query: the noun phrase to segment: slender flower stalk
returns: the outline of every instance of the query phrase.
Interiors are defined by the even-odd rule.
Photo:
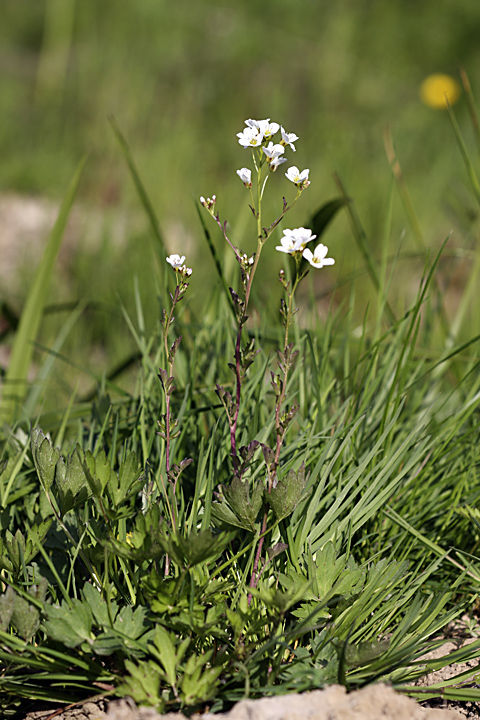
[[[238,477],[242,475],[241,465],[238,453],[236,436],[241,402],[241,386],[246,370],[256,353],[251,350],[245,367],[245,356],[242,361],[242,341],[243,329],[248,318],[248,311],[252,285],[255,277],[264,245],[287,213],[295,204],[304,190],[309,184],[307,170],[301,172],[296,168],[291,168],[286,175],[297,187],[296,197],[289,205],[284,198],[282,212],[267,228],[263,227],[262,210],[262,202],[267,182],[271,173],[275,171],[280,164],[286,161],[284,154],[286,149],[291,148],[295,150],[293,143],[299,138],[293,133],[288,133],[281,127],[281,141],[277,143],[272,139],[280,129],[280,125],[267,119],[263,120],[247,119],[245,123],[246,127],[237,136],[239,144],[245,149],[250,148],[256,175],[254,183],[251,170],[245,167],[235,171],[250,193],[251,203],[250,207],[256,221],[257,239],[256,251],[247,264],[244,255],[233,244],[227,234],[227,223],[220,220],[219,214],[216,210],[216,195],[206,199],[201,196],[200,201],[212,216],[222,230],[225,239],[231,248],[241,269],[243,298],[230,289],[235,309],[237,321],[237,333],[234,355],[235,390],[233,399],[223,388],[217,387],[217,391],[224,404],[229,421],[231,452],[234,468],[234,475]],[[303,247],[312,239],[310,230],[307,237],[302,237]],[[252,191],[255,183],[256,194]]]
[[[243,130],[237,134],[239,145],[250,150],[255,173],[245,166],[235,172],[249,191],[251,210],[255,220],[257,241],[255,253],[249,257],[235,246],[227,234],[227,222],[222,220],[216,209],[216,197],[199,199],[219,226],[239,265],[241,274],[241,291],[237,292],[230,288],[237,325],[234,355],[234,361],[230,366],[236,375],[233,394],[217,384],[217,393],[225,409],[229,426],[233,476],[232,483],[238,492],[238,482],[247,483],[244,474],[259,445],[262,449],[267,470],[265,487],[257,480],[252,482],[252,488],[247,485],[247,499],[242,499],[238,511],[242,514],[252,512],[250,523],[255,522],[263,504],[263,516],[250,581],[250,588],[255,588],[258,582],[263,547],[271,505],[267,496],[272,498],[278,484],[277,475],[281,451],[287,430],[296,414],[298,407],[285,408],[288,379],[297,355],[289,341],[289,328],[295,315],[294,296],[299,283],[308,271],[301,272],[302,257],[317,269],[333,263],[333,259],[327,257],[328,249],[320,243],[313,252],[307,247],[317,236],[305,227],[284,230],[277,251],[294,256],[296,269],[293,285],[286,281],[284,270],[280,274],[280,280],[286,292],[286,301],[282,299],[280,311],[283,317],[284,330],[283,347],[279,352],[278,373],[271,373],[275,399],[274,423],[275,427],[275,441],[272,448],[253,439],[247,446],[237,447],[237,432],[242,393],[242,382],[257,353],[251,340],[242,345],[244,327],[247,321],[251,291],[265,244],[310,184],[309,169],[300,170],[292,165],[284,175],[296,188],[295,198],[289,203],[283,196],[283,205],[279,216],[265,228],[262,213],[262,202],[268,180],[280,165],[286,161],[286,151],[295,151],[296,134],[287,132],[283,127],[269,119],[262,120],[247,119]],[[230,496],[231,508],[235,512],[235,497]],[[273,138],[280,129],[282,138],[278,141]],[[184,258],[176,258],[176,265],[182,265]],[[252,504],[248,499],[252,489]],[[249,592],[248,603],[253,598]]]
[[[169,347],[169,331],[174,319],[174,314],[176,306],[183,298],[189,286],[187,279],[192,275],[192,269],[187,267],[184,263],[186,258],[177,254],[173,254],[165,259],[176,273],[176,287],[174,293],[170,293],[171,301],[170,311],[163,310],[163,319],[162,323],[165,354],[166,369],[159,368],[159,376],[165,395],[166,411],[161,420],[157,421],[160,429],[158,433],[165,441],[166,475],[173,489],[173,502],[171,512],[172,527],[176,530],[177,525],[175,496],[178,481],[181,471],[192,461],[184,461],[179,465],[172,468],[171,459],[171,442],[179,434],[175,431],[178,421],[173,421],[171,413],[171,398],[175,389],[173,372],[175,356],[181,341],[181,336],[177,337]]]
[[[296,269],[294,285],[290,292],[290,285],[286,280],[284,270],[280,271],[280,281],[285,289],[287,296],[287,303],[282,300],[280,311],[283,317],[284,335],[283,352],[279,352],[279,368],[281,373],[276,375],[272,372],[272,384],[276,396],[275,409],[275,426],[276,442],[273,457],[266,447],[264,453],[267,466],[267,490],[269,494],[277,485],[277,469],[279,464],[280,454],[286,432],[298,409],[298,406],[294,406],[282,417],[282,408],[285,402],[289,372],[293,365],[297,354],[289,343],[289,329],[296,311],[294,307],[294,295],[299,283],[307,273],[300,273],[300,266],[302,255],[302,249],[301,245],[291,252],[296,260]],[[259,540],[255,555],[249,587],[253,589],[257,586],[259,575],[258,571],[264,543],[268,519],[268,505],[263,516]],[[248,594],[248,605],[251,601],[252,593]],[[283,246],[276,250],[287,252]],[[283,231],[287,234],[293,231]]]
[[[282,412],[286,397],[289,373],[294,364],[298,352],[293,352],[293,345],[289,343],[289,330],[296,312],[294,300],[296,290],[301,280],[307,275],[308,271],[300,272],[302,256],[315,268],[321,268],[335,263],[334,259],[327,258],[328,248],[320,243],[315,249],[314,253],[305,246],[317,237],[304,227],[291,230],[285,230],[281,243],[276,249],[281,252],[294,256],[296,267],[295,278],[292,289],[282,269],[280,273],[280,280],[286,292],[287,302],[282,300],[280,311],[283,317],[284,333],[283,352],[279,352],[279,367],[280,373],[276,375],[272,372],[272,385],[276,396],[275,407],[275,422],[276,442],[273,454],[265,447],[264,452],[268,473],[267,490],[270,494],[277,484],[277,469],[279,465],[280,455],[287,429],[298,411],[298,406],[292,406],[289,410]],[[259,574],[259,566],[262,553],[268,518],[268,507],[264,513],[261,526],[260,537],[255,556],[250,582],[250,588],[255,588],[258,582]],[[247,600],[250,604],[252,596],[250,592]]]

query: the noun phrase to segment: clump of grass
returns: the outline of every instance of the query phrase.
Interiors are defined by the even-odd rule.
[[[428,259],[415,299],[404,313],[390,303],[386,237],[381,263],[376,262],[360,219],[340,180],[341,197],[322,206],[311,219],[318,238],[337,212],[347,212],[377,298],[360,325],[354,312],[355,282],[347,309],[333,309],[324,320],[312,310],[302,324],[294,323],[296,285],[305,279],[305,260],[315,267],[326,261],[323,249],[304,252],[312,233],[285,231],[280,249],[292,258],[279,279],[284,294],[279,323],[247,323],[252,286],[262,251],[290,206],[284,199],[276,220],[261,222],[261,198],[273,164],[278,165],[284,150],[269,148],[266,126],[250,121],[258,194],[251,199],[258,248],[254,257],[243,253],[230,240],[228,225],[218,216],[215,197],[201,200],[224,235],[238,263],[238,284],[231,290],[217,248],[205,224],[205,236],[221,280],[201,314],[188,294],[191,270],[177,254],[167,258],[176,273],[162,276],[159,293],[164,316],[152,333],[146,333],[144,303],[138,286],[135,293],[136,314],[123,313],[136,347],[138,370],[136,391],[119,393],[111,380],[104,377],[93,403],[75,404],[34,422],[35,396],[17,395],[19,410],[7,405],[0,468],[0,562],[3,593],[0,597],[0,698],[6,713],[21,698],[65,702],[91,695],[131,695],[136,702],[164,710],[182,708],[190,713],[208,703],[213,710],[224,709],[240,698],[305,690],[338,681],[350,688],[385,679],[411,695],[418,691],[406,683],[441,665],[480,656],[480,640],[451,656],[428,662],[419,659],[441,641],[442,629],[467,609],[478,593],[479,399],[477,333],[464,340],[465,303],[452,320],[438,310],[442,291],[436,279],[442,251]],[[429,690],[430,694],[475,701],[480,695],[464,674]],[[122,142],[141,201],[154,228],[157,220],[126,145]],[[308,175],[288,171],[297,187],[297,200],[306,188]],[[240,177],[249,191],[252,178],[243,167]],[[467,304],[477,274],[467,282]],[[49,273],[44,272],[39,282],[44,289]]]

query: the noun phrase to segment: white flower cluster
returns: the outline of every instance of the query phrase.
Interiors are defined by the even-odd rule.
[[[262,165],[267,162],[270,170],[274,171],[287,160],[284,155],[287,146],[296,151],[294,143],[300,138],[294,133],[288,133],[281,125],[268,119],[261,120],[248,119],[244,122],[246,126],[237,136],[239,144],[246,149],[250,147],[253,151],[254,164],[258,174],[258,182],[263,184],[259,197],[261,199],[266,180],[261,171]],[[283,236],[280,241],[280,245],[276,247],[278,251],[295,256],[298,261],[302,257],[310,263],[315,269],[335,264],[335,259],[327,257],[328,248],[320,242],[313,252],[306,246],[317,237],[307,227],[283,230]],[[309,174],[309,169],[300,170],[297,166],[291,166],[285,174],[286,178],[298,188],[296,197],[292,205],[296,202],[301,192],[310,185]],[[235,172],[248,190],[252,188],[252,171],[245,166]],[[219,216],[215,215],[216,195],[211,198],[200,197],[200,202],[220,225]],[[172,256],[166,260],[179,272],[185,257]],[[243,270],[254,264],[255,258],[249,258],[244,254],[240,259]],[[274,225],[278,223],[288,209],[284,198],[284,210],[281,217]],[[281,137],[278,143],[273,138],[280,131]],[[173,257],[179,260],[177,265],[172,261]]]
[[[186,267],[185,262],[186,256],[181,256],[177,254],[173,254],[166,258],[167,263],[171,265],[175,272],[180,273],[184,278],[191,276],[192,272],[191,268]]]
[[[321,243],[317,245],[313,253],[306,245],[317,237],[308,228],[300,227],[291,230],[287,229],[283,231],[284,237],[281,238],[281,245],[276,247],[276,250],[282,252],[289,254],[300,254],[314,267],[318,269],[328,265],[333,265],[336,261],[332,258],[327,258],[328,248]]]
[[[296,150],[294,142],[299,139],[296,133],[287,133],[281,125],[268,119],[262,120],[249,119],[245,121],[246,128],[237,134],[239,144],[246,148],[260,148],[265,155],[271,171],[274,171],[288,159],[283,156],[287,145],[294,151]],[[302,189],[308,186],[309,169],[300,172],[295,166],[288,169],[286,177]],[[236,171],[247,188],[251,188],[251,173],[246,167]],[[273,136],[280,130],[282,139],[277,143],[272,140]]]

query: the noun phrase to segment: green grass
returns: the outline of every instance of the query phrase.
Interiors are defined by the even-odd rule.
[[[164,240],[171,253],[185,236],[198,264],[203,260],[203,246],[193,199],[225,188],[222,202],[242,246],[252,247],[248,210],[240,210],[242,189],[233,170],[244,163],[244,153],[233,141],[245,118],[275,116],[300,135],[304,148],[295,161],[310,168],[316,184],[304,206],[294,215],[294,225],[302,225],[324,200],[337,194],[331,173],[338,172],[352,193],[375,256],[381,251],[385,210],[389,200],[382,134],[386,125],[392,125],[393,138],[427,246],[439,247],[452,228],[463,237],[471,226],[469,215],[476,209],[464,187],[467,178],[453,143],[447,114],[423,107],[418,98],[419,83],[430,72],[445,71],[457,75],[459,63],[466,68],[474,88],[478,86],[478,45],[472,31],[478,11],[466,0],[425,1],[409,13],[401,0],[387,3],[347,0],[335,6],[304,1],[297,8],[286,2],[258,6],[251,0],[243,0],[231,8],[220,2],[211,3],[208,10],[193,2],[179,7],[163,2],[122,2],[122,13],[111,0],[102,3],[49,0],[29,0],[27,13],[13,0],[6,0],[1,30],[3,75],[0,97],[2,159],[0,189],[60,197],[85,151],[90,153],[79,195],[94,207],[128,209],[129,219],[140,216],[136,192],[107,119],[114,116],[129,145],[155,212],[161,220]],[[70,282],[51,299],[55,303],[89,297],[94,286],[94,300],[116,305],[115,289],[133,295],[122,266],[133,255],[140,282],[152,290],[148,221],[145,216],[125,249],[116,250],[116,238],[110,235],[98,249],[103,263],[99,273],[96,253],[82,273],[73,266]],[[420,251],[403,211],[397,203],[392,214],[390,255]],[[345,273],[354,272],[349,225],[340,219],[332,233]],[[465,126],[469,108],[463,98],[456,109],[461,126]],[[123,361],[113,339],[107,354]],[[20,291],[14,307],[18,312],[26,291]],[[267,203],[272,216],[278,210]]]
[[[12,359],[2,378],[0,466],[0,706],[6,717],[27,701],[67,702],[97,694],[126,695],[160,710],[226,709],[239,698],[306,690],[338,682],[352,689],[381,679],[422,700],[425,692],[408,684],[430,670],[480,656],[480,640],[449,656],[429,663],[419,659],[442,642],[444,627],[468,612],[474,637],[480,578],[479,373],[477,117],[473,95],[466,84],[463,104],[441,115],[382,91],[394,80],[410,90],[433,67],[436,42],[444,48],[443,63],[451,62],[459,46],[473,54],[460,3],[450,26],[442,19],[420,66],[419,17],[402,21],[410,43],[393,30],[401,4],[370,18],[368,3],[348,3],[350,14],[306,4],[301,18],[288,3],[277,3],[271,61],[265,60],[263,15],[245,32],[250,2],[229,10],[214,3],[208,19],[197,5],[189,15],[179,7],[128,3],[121,15],[71,1],[61,15],[51,0],[46,30],[38,7],[26,24],[13,3],[7,3],[11,52],[20,47],[41,62],[27,72],[32,102],[27,119],[44,145],[23,175],[22,143],[1,180],[4,185],[56,193],[68,174],[74,177],[21,311],[5,299]],[[231,426],[215,386],[234,394],[236,375],[229,369],[238,336],[228,286],[240,289],[237,267],[217,225],[189,196],[217,192],[219,213],[234,244],[251,253],[257,232],[234,169],[249,161],[233,136],[257,110],[301,135],[294,162],[310,168],[312,183],[281,227],[309,226],[327,243],[336,265],[308,275],[295,296],[300,309],[288,336],[299,356],[287,374],[285,409],[299,405],[283,428],[276,415],[280,396],[270,382],[285,354],[285,329],[279,324],[280,266],[294,277],[294,269],[272,249],[282,233],[276,230],[262,251],[241,346],[253,339],[259,352],[243,378],[236,436],[238,458],[249,457],[240,473],[232,461]],[[70,295],[63,296],[53,266],[75,193],[85,201],[101,198],[109,172],[121,188],[122,202],[136,217],[121,258],[107,229],[96,258],[79,250],[64,281]],[[184,300],[176,304],[166,342],[161,309],[169,312],[175,285],[165,254],[184,251],[194,271]],[[427,696],[478,701],[473,671],[428,690]],[[286,182],[281,171],[270,177],[261,216],[267,228],[279,213]],[[268,84],[269,68],[289,39],[293,44],[293,67],[282,70],[289,93]],[[367,68],[382,56],[387,42],[397,53],[374,85]],[[113,82],[109,69],[124,64],[139,42],[141,60]],[[400,128],[381,142],[381,127],[398,102]],[[69,40],[55,74],[47,66],[57,37]],[[70,124],[80,109],[90,118],[113,112],[114,120],[96,125]],[[322,139],[324,132],[333,146],[335,177],[329,182]],[[349,58],[367,34],[373,40],[354,72]],[[90,142],[93,149],[80,181],[74,158]],[[436,215],[446,191],[456,230]],[[56,177],[47,169],[62,137],[63,160]],[[212,40],[208,53],[199,39],[198,25],[203,22]],[[254,77],[241,100],[235,89],[246,73]],[[168,444],[159,435],[176,420],[178,433]],[[116,107],[128,88],[144,99]],[[222,55],[230,86],[222,85],[216,52]],[[179,218],[178,246],[168,236],[173,216]],[[158,376],[160,367],[174,376],[174,391]],[[195,61],[199,79],[194,92],[188,62]],[[278,468],[266,446],[274,448],[281,437]],[[168,45],[154,41],[170,25]],[[159,111],[162,91],[169,96],[164,115]],[[305,85],[286,82],[305,71]],[[428,18],[435,5],[425,2],[421,10]],[[39,121],[54,99],[60,105]],[[311,96],[311,113],[300,111]],[[265,75],[252,73],[256,61]]]
[[[479,537],[474,519],[480,491],[478,480],[478,346],[449,348],[448,359],[424,357],[433,330],[420,320],[423,307],[431,314],[429,295],[434,276],[432,268],[413,308],[375,339],[367,329],[356,339],[351,317],[333,312],[325,323],[312,315],[307,328],[298,332],[300,359],[290,379],[290,393],[302,406],[281,455],[282,475],[305,462],[307,485],[292,513],[280,521],[272,516],[266,534],[266,547],[283,550],[269,561],[249,607],[246,601],[258,526],[225,527],[211,497],[218,484],[230,482],[228,432],[211,382],[230,382],[223,360],[234,344],[227,302],[216,299],[216,319],[198,322],[179,313],[175,328],[183,337],[176,359],[177,388],[172,397],[181,432],[173,447],[176,462],[187,456],[196,460],[182,475],[177,500],[180,532],[174,533],[167,521],[172,495],[162,490],[165,476],[164,444],[154,431],[164,403],[155,368],[162,363],[161,338],[142,335],[141,304],[132,325],[142,358],[137,393],[113,402],[98,398],[90,415],[73,406],[55,417],[40,419],[40,426],[51,433],[52,443],[36,430],[31,439],[18,432],[5,442],[2,493],[3,582],[12,588],[1,599],[3,657],[6,664],[0,687],[5,708],[17,697],[57,700],[96,692],[93,682],[103,682],[157,707],[197,707],[214,696],[217,710],[242,697],[301,690],[339,681],[353,688],[382,678],[400,686],[434,664],[414,664],[437,640],[444,625],[465,611],[477,596],[480,568],[476,553]],[[263,352],[249,371],[238,436],[266,442],[272,431],[273,398],[263,374],[272,360]],[[275,342],[275,332],[255,331],[260,347]],[[53,469],[61,460],[55,445],[67,456],[67,479]],[[262,460],[256,453],[249,483],[262,475]],[[474,699],[476,690],[462,687],[461,699]],[[170,556],[170,577],[164,577],[165,552]],[[476,643],[463,653],[470,659],[479,651]],[[455,361],[459,380],[450,372]],[[437,692],[450,697],[444,686]]]
[[[480,578],[478,407],[480,403],[478,310],[474,299],[479,265],[471,264],[458,305],[446,301],[444,261],[453,253],[447,242],[425,260],[425,251],[408,260],[410,268],[425,262],[418,284],[411,279],[402,294],[402,255],[391,261],[389,245],[396,184],[392,183],[380,255],[377,259],[354,202],[338,178],[339,201],[316,214],[315,227],[320,238],[342,214],[351,220],[352,246],[365,269],[331,291],[329,312],[319,312],[322,291],[315,283],[337,272],[337,265],[310,276],[298,298],[303,311],[289,333],[299,357],[289,370],[284,408],[299,405],[282,431],[275,413],[279,402],[268,373],[277,373],[276,351],[287,343],[272,302],[242,332],[260,351],[243,379],[236,437],[238,458],[248,458],[239,475],[232,465],[231,421],[227,421],[216,386],[234,394],[234,377],[226,362],[234,356],[237,328],[224,286],[219,281],[199,303],[194,279],[168,325],[160,323],[161,307],[170,308],[172,270],[163,262],[157,277],[157,321],[150,330],[145,321],[152,298],[133,282],[133,311],[118,301],[136,368],[128,384],[89,371],[98,388],[91,400],[80,403],[76,389],[63,406],[48,399],[55,366],[66,366],[72,377],[82,368],[75,357],[60,358],[64,341],[86,309],[76,306],[43,357],[38,381],[5,405],[0,473],[0,560],[3,590],[0,600],[1,655],[5,668],[0,680],[0,696],[4,711],[11,714],[22,699],[58,702],[98,694],[98,682],[108,695],[130,694],[138,702],[161,709],[225,709],[241,698],[305,690],[339,682],[352,689],[381,679],[416,697],[422,692],[407,684],[429,670],[480,655],[479,641],[439,661],[419,661],[423,654],[440,643],[445,626],[476,607]],[[162,256],[162,238],[151,202],[125,142],[119,137],[143,208]],[[428,691],[429,696],[477,700],[472,671]],[[41,302],[29,300],[12,347],[26,347],[37,334]],[[204,227],[221,276],[238,287],[236,274],[210,233],[207,214]],[[275,286],[272,239],[266,244],[259,267],[261,285]],[[46,297],[52,267],[40,266],[30,297]],[[167,444],[163,439],[169,412],[179,431]],[[267,446],[274,447],[279,434],[283,442],[275,470]],[[157,376],[159,366],[174,376],[175,390]],[[368,282],[374,302],[358,300]],[[181,342],[167,360],[168,346],[181,335]],[[466,151],[471,180],[476,160]],[[51,243],[56,246],[62,225],[58,224]],[[401,198],[407,189],[395,175]],[[62,214],[71,206],[73,185]],[[260,308],[262,291],[252,298]],[[275,175],[268,184],[278,193]]]

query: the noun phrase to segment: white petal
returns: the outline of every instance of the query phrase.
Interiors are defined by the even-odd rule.
[[[316,258],[321,258],[321,259],[325,258],[328,252],[328,247],[321,243],[315,248],[315,250],[314,254]]]

